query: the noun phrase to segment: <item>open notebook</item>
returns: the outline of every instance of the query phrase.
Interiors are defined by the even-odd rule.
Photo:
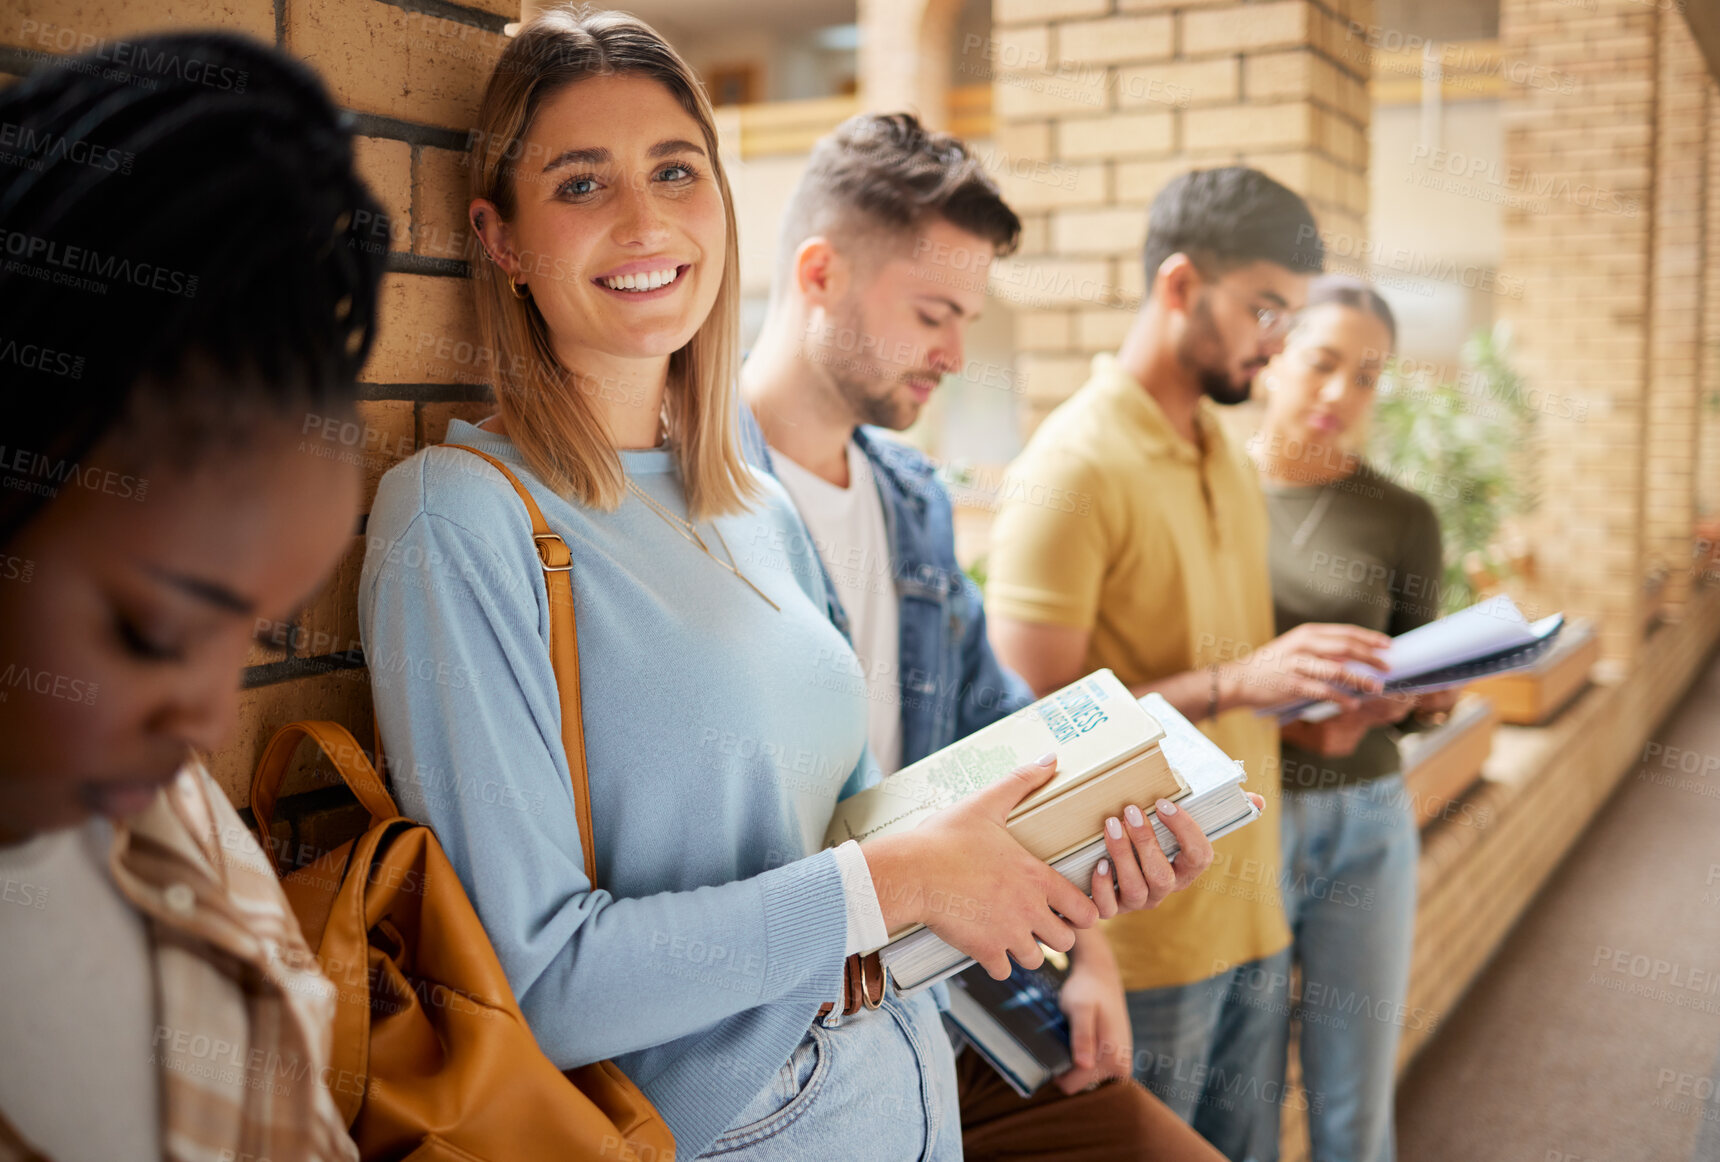
[[[1386,669],[1379,672],[1388,694],[1420,694],[1460,686],[1477,679],[1529,668],[1541,659],[1552,646],[1564,624],[1563,614],[1554,614],[1530,623],[1507,596],[1499,595],[1393,638],[1385,653]],[[1337,714],[1340,708],[1330,701],[1299,700],[1281,703],[1259,712],[1276,715],[1281,723],[1297,719],[1314,723]]]

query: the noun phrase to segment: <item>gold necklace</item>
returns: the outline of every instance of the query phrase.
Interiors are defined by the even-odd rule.
[[[695,545],[717,564],[736,576],[774,609],[780,612],[781,607],[740,571],[734,563],[735,557],[714,520],[713,529],[729,558],[727,563],[714,555],[693,524],[675,515],[641,489],[630,477],[627,481],[627,488],[652,511],[667,523],[687,541]]]

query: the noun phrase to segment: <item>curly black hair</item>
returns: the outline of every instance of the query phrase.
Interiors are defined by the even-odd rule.
[[[0,380],[10,389],[0,441],[9,478],[18,464],[74,465],[111,436],[138,463],[184,468],[244,443],[266,418],[351,414],[357,378],[374,336],[379,284],[386,260],[382,210],[355,172],[349,122],[311,70],[270,47],[227,33],[136,37],[119,53],[43,61],[31,77],[0,92],[0,190]],[[10,477],[0,489],[0,545],[6,545],[48,504],[53,492]]]

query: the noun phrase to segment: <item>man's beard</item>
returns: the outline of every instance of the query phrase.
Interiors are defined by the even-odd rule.
[[[1204,394],[1220,406],[1233,406],[1249,401],[1252,393],[1252,375],[1238,386],[1223,361],[1224,344],[1211,317],[1204,295],[1196,303],[1190,315],[1190,327],[1178,349],[1178,360],[1193,373]],[[1201,351],[1220,351],[1220,361],[1215,364],[1202,357]]]
[[[908,373],[859,353],[834,348],[819,352],[832,382],[857,423],[899,431],[908,428],[917,418],[919,409],[903,397],[900,388]],[[859,310],[848,304],[833,319],[836,334],[865,335]]]

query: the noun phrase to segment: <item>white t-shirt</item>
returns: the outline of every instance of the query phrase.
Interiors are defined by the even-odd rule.
[[[801,467],[773,447],[772,458],[777,475],[805,521],[847,615],[854,647],[865,673],[869,698],[868,741],[883,776],[891,775],[900,767],[902,749],[899,676],[899,601],[893,576],[892,551],[882,501],[867,457],[852,440],[847,445],[849,488],[840,488]]]
[[[117,892],[107,865],[114,832],[99,816],[83,825],[37,836],[18,845],[0,847],[0,998],[0,1110],[29,1143],[54,1159],[139,1162],[161,1158],[158,1067],[153,1060],[152,1037],[156,1011],[151,953],[145,919]]]

